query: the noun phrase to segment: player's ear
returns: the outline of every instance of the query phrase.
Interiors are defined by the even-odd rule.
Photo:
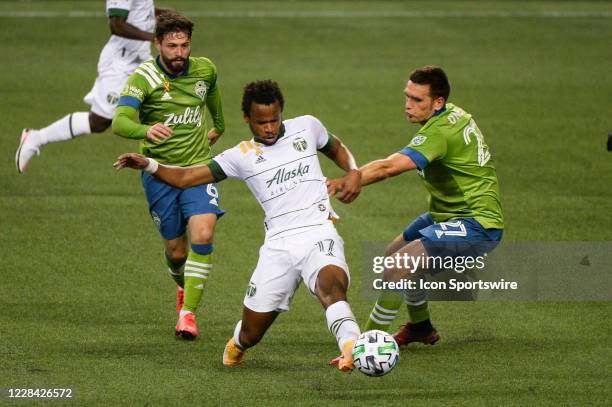
[[[244,121],[246,124],[250,124],[250,119],[249,115],[248,115],[245,113],[243,113],[243,117]]]
[[[435,111],[437,111],[443,108],[446,102],[444,98],[443,97],[439,97],[434,100],[434,107]]]
[[[159,52],[161,48],[161,44],[158,38],[156,37],[154,41],[154,45],[155,47],[158,51]]]

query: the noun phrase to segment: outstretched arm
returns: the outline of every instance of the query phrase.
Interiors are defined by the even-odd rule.
[[[395,153],[384,159],[376,160],[366,164],[360,168],[362,176],[361,181],[362,186],[368,185],[382,180],[386,178],[395,176],[407,171],[417,168],[417,167],[413,160],[406,155],[399,153]]]
[[[187,168],[175,167],[169,167],[161,165],[152,159],[136,153],[128,153],[119,156],[117,160],[113,165],[115,169],[120,170],[123,168],[139,169],[144,170],[159,179],[172,186],[183,189],[203,184],[213,183],[215,179],[208,165]]]
[[[361,188],[361,173],[351,152],[337,137],[332,135],[331,146],[323,153],[348,173],[346,175],[336,180],[336,184],[330,188],[330,181],[328,181],[328,193],[333,196],[340,192],[338,199],[344,203],[349,203],[356,199],[360,192]]]

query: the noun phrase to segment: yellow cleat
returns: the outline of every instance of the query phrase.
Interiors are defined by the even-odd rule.
[[[223,365],[228,366],[239,365],[241,362],[245,352],[237,347],[234,341],[233,336],[227,343],[224,350],[223,357]]]
[[[329,364],[333,366],[337,366],[340,371],[347,372],[351,372],[355,367],[353,361],[352,354],[352,350],[356,340],[350,340],[345,343],[342,353],[339,357],[334,358]]]

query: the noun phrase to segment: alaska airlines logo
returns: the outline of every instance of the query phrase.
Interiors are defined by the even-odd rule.
[[[192,107],[187,107],[182,114],[178,115],[174,113],[169,113],[165,115],[166,119],[164,123],[167,126],[171,126],[181,124],[196,124],[196,127],[200,127],[202,120],[202,111],[199,105],[194,109],[190,108]]]
[[[284,168],[279,169],[272,178],[266,181],[267,187],[269,188],[273,185],[279,185],[283,183],[291,180],[297,177],[301,177],[305,175],[309,172],[309,165],[305,165],[303,166],[301,162],[298,167],[292,170],[287,170]]]

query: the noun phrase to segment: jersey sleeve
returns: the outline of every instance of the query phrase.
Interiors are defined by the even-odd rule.
[[[323,124],[320,120],[313,116],[308,115],[304,116],[309,122],[310,127],[312,132],[317,150],[321,150],[325,148],[328,144],[332,137]]]
[[[137,71],[141,70],[140,66],[128,79],[120,95],[118,106],[129,106],[139,111],[140,106],[146,97],[152,90],[152,88],[145,77]]]
[[[206,99],[206,104],[211,116],[213,123],[214,127],[220,135],[225,131],[225,125],[223,112],[221,99],[219,87],[217,82],[218,76],[216,66],[210,62],[211,66],[213,70],[213,74],[210,82],[209,89]]]
[[[106,12],[108,17],[118,16],[121,17],[127,17],[132,6],[132,0],[106,0]]]
[[[433,161],[443,158],[445,156],[447,148],[446,140],[440,136],[427,136],[423,134],[417,134],[406,147],[399,151],[400,153],[410,157],[419,169],[422,170]]]
[[[114,133],[122,137],[134,139],[146,139],[147,132],[150,126],[138,122],[138,112],[143,101],[152,90],[146,79],[137,73],[133,73],[128,79],[126,85],[121,93],[112,123],[112,129]]]
[[[220,168],[225,175],[230,178],[243,179],[245,178],[244,170],[241,165],[245,162],[244,155],[240,150],[238,146],[234,147],[224,151],[218,155],[213,158],[213,160]]]

